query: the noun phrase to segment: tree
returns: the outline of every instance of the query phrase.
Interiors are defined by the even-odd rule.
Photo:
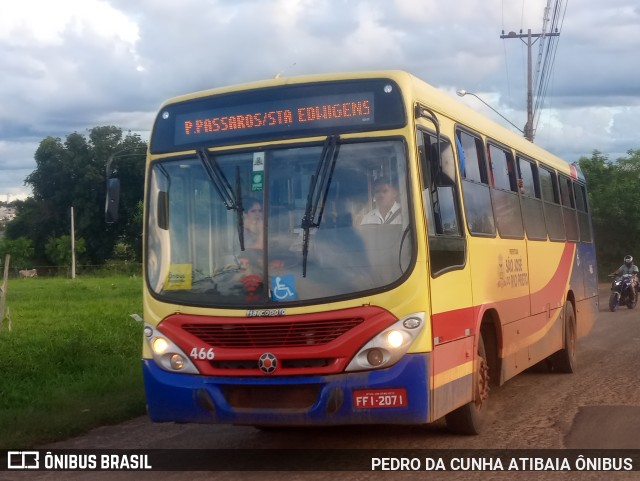
[[[31,241],[25,237],[20,237],[19,239],[11,240],[6,238],[0,239],[0,262],[4,262],[7,254],[11,256],[10,266],[14,268],[21,269],[32,267],[33,263],[34,249]]]
[[[41,203],[37,201],[31,196],[25,200],[16,202],[16,217],[6,225],[5,235],[5,239],[10,240],[18,240],[23,237],[30,240],[33,250],[32,259],[35,264],[40,265],[46,264],[46,259],[43,246],[48,234],[48,226],[45,220],[45,211],[41,207]]]
[[[60,266],[71,266],[72,261],[71,244],[71,237],[68,235],[64,235],[56,238],[50,237],[47,242],[45,247],[46,255],[53,265]],[[86,251],[86,246],[83,238],[75,239],[75,251],[77,256],[81,257]]]
[[[70,208],[74,207],[76,237],[86,239],[88,263],[101,264],[111,257],[116,242],[124,240],[132,246],[139,262],[141,258],[141,222],[136,215],[139,203],[143,196],[144,157],[140,155],[146,151],[146,143],[136,134],[123,135],[122,130],[112,125],[92,128],[87,137],[76,132],[68,135],[64,142],[59,138],[48,137],[42,140],[35,154],[36,168],[24,181],[33,188],[33,196],[17,208],[16,219],[7,226],[6,237],[14,239],[23,235],[32,240],[37,257],[48,260],[46,247],[51,237],[58,238],[70,233]],[[120,204],[123,222],[109,226],[104,223],[106,164],[110,154],[124,151],[139,154],[136,158],[121,159],[117,157],[114,163],[122,183],[122,194]]]
[[[610,162],[607,157],[597,150],[592,153],[591,158],[583,157],[578,161],[587,181],[598,259],[601,272],[610,272],[621,264],[624,256],[629,253],[636,258],[640,258],[640,185],[640,150],[628,150],[628,157],[619,158],[616,162]]]

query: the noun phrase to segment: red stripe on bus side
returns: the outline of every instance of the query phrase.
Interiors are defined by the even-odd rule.
[[[472,335],[475,331],[476,327],[476,320],[479,314],[480,306],[453,310],[435,314],[432,315],[432,328],[434,339],[438,338],[439,343],[443,343],[464,337],[470,335],[465,332],[467,328]]]
[[[569,281],[575,253],[575,244],[566,242],[560,261],[556,270],[549,282],[540,290],[531,294],[531,304],[532,314],[536,314],[547,309],[547,303],[551,309],[557,308],[563,305],[566,291]]]
[[[509,313],[515,311],[518,303],[527,302],[526,295],[517,298],[499,301],[493,304],[488,304],[453,310],[432,315],[432,331],[435,342],[434,353],[434,374],[438,374],[447,370],[452,369],[468,361],[468,353],[460,349],[442,349],[441,344],[475,334],[479,325],[476,321],[484,310],[490,307],[496,307],[501,314],[509,317]],[[532,307],[537,303],[545,306],[548,302],[552,308],[561,306],[564,302],[565,293],[569,280],[575,252],[575,243],[566,243],[557,269],[552,277],[544,287],[531,295]],[[532,322],[536,325],[534,330],[544,329],[549,319],[534,319],[533,315],[539,312],[534,310],[532,314]],[[505,324],[505,318],[501,322]]]

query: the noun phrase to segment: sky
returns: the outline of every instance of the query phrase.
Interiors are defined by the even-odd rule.
[[[554,6],[554,0],[94,0],[3,0],[0,4],[0,202],[31,195],[23,180],[35,169],[34,154],[40,142],[49,136],[62,138],[74,132],[85,134],[95,126],[114,125],[148,139],[150,126],[162,101],[188,92],[281,76],[366,70],[401,69],[410,72],[511,129],[516,130],[473,96],[455,97],[459,88],[475,94],[514,124],[523,128],[526,121],[527,45],[520,39],[500,39],[503,31],[542,33],[546,5]],[[597,150],[615,160],[640,147],[640,53],[640,4],[635,0],[564,0],[561,4],[564,15],[542,109],[536,113],[535,143],[572,162]],[[532,46],[534,72],[538,62],[539,42]]]

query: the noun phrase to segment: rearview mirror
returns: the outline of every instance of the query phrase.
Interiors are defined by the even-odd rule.
[[[157,199],[157,224],[160,229],[167,230],[169,229],[169,193],[164,191],[159,191]]]

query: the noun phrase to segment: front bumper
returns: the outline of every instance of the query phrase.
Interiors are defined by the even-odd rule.
[[[407,355],[394,365],[386,369],[324,376],[301,376],[217,377],[172,373],[160,369],[153,360],[143,359],[143,372],[149,415],[153,422],[210,423],[260,425],[335,425],[358,424],[422,424],[428,422],[429,392],[428,378],[430,357],[428,353]],[[354,406],[353,394],[355,390],[380,390],[404,389],[406,393],[406,406],[369,408],[358,408]]]

